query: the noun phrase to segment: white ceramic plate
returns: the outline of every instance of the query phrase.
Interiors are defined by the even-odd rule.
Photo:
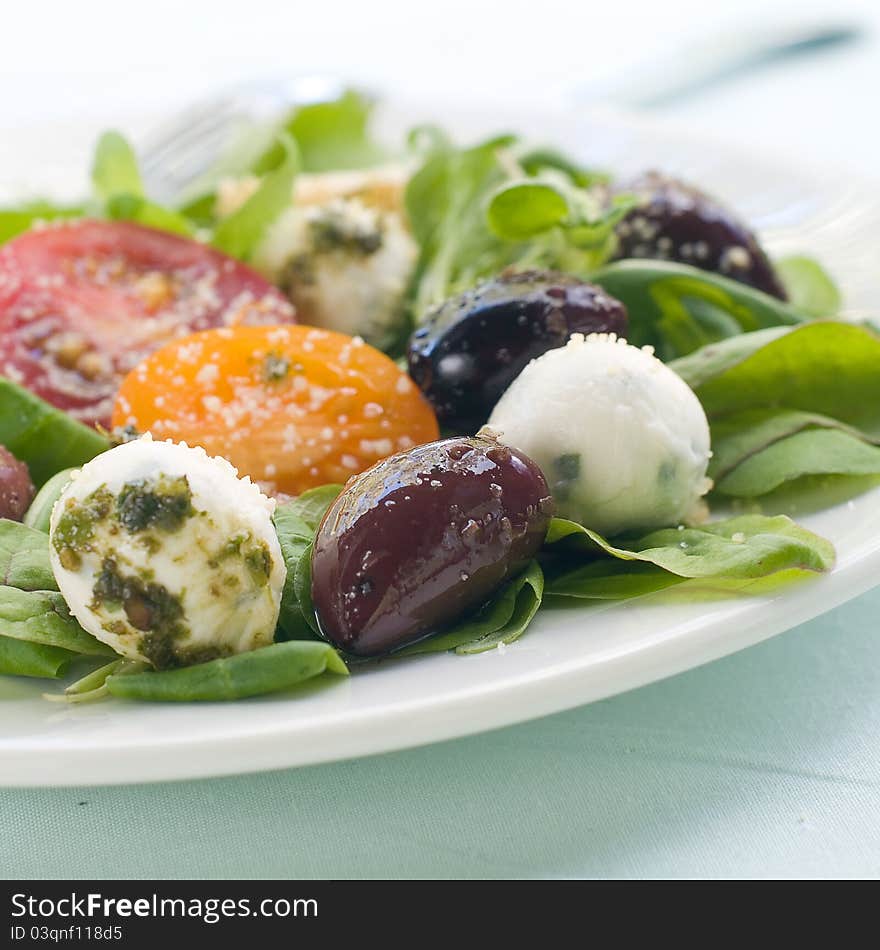
[[[0,784],[12,786],[98,784],[178,779],[272,769],[366,755],[468,734],[543,715],[615,694],[723,656],[788,629],[867,590],[880,579],[880,489],[799,520],[836,543],[840,562],[831,575],[772,594],[686,602],[664,595],[618,605],[574,606],[542,613],[522,640],[508,648],[473,657],[442,655],[378,663],[346,679],[308,687],[298,693],[229,704],[153,705],[111,701],[80,707],[58,706],[40,698],[46,683],[0,678]],[[732,202],[760,228],[772,252],[806,250],[824,259],[841,283],[853,311],[880,309],[880,271],[868,264],[880,226],[880,212],[871,189],[827,175],[802,174],[714,144],[695,140],[683,131],[608,115],[501,115],[424,107],[388,110],[382,122],[389,133],[431,116],[467,136],[513,127],[625,173],[656,165],[689,177]],[[31,131],[0,159],[0,180],[22,182],[24,169],[43,168],[42,184],[57,190],[83,180],[88,136],[59,136],[57,128]],[[70,155],[58,154],[59,142],[70,142]]]

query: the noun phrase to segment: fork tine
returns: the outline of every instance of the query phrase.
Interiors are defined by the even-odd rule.
[[[175,152],[211,134],[229,123],[237,113],[230,102],[222,107],[198,113],[193,110],[188,121],[177,121],[161,130],[154,140],[148,142],[143,150],[142,167],[146,169],[152,169],[172,159]]]

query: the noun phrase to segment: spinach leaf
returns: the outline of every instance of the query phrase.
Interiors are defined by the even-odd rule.
[[[733,280],[686,265],[671,262],[628,259],[608,265],[592,275],[590,279],[626,305],[630,319],[629,342],[635,345],[652,345],[661,359],[670,360],[725,339],[769,327],[800,324],[808,320],[808,314],[771,296]]]
[[[509,267],[518,269],[551,268],[585,276],[607,259],[613,248],[613,227],[632,205],[632,198],[622,195],[608,201],[606,192],[592,189],[601,176],[581,170],[559,156],[524,151],[513,136],[498,136],[466,149],[455,148],[443,134],[416,135],[416,142],[428,140],[421,167],[411,178],[405,194],[408,217],[421,250],[411,297],[411,314],[419,322],[427,310],[451,295]]]
[[[77,658],[77,654],[61,648],[15,639],[0,635],[0,674],[42,678],[57,678],[63,675],[71,662]]]
[[[353,90],[347,90],[338,99],[299,106],[282,123],[282,130],[297,143],[302,159],[302,169],[307,172],[322,172],[331,170],[364,168],[377,164],[386,158],[385,151],[374,142],[369,130],[374,104],[371,99]],[[261,157],[251,171],[259,175],[277,167],[283,162],[283,153],[275,145]]]
[[[114,696],[147,701],[226,701],[266,694],[285,689],[326,672],[347,676],[348,668],[337,652],[327,643],[294,641],[275,644],[252,651],[183,668],[159,672],[136,672],[110,675],[106,680],[107,691]]]
[[[514,642],[524,633],[534,617],[543,599],[544,577],[539,563],[534,559],[524,572],[504,585],[476,614],[464,619],[445,631],[415,643],[398,652],[395,656],[404,656],[453,650],[460,655],[479,653]]]
[[[503,239],[513,241],[527,240],[565,222],[570,214],[569,204],[563,192],[553,182],[531,181],[527,180],[508,184],[497,189],[491,197],[487,209],[488,222],[492,231]]]
[[[711,420],[729,413],[772,407],[820,414],[861,429],[871,435],[880,435],[880,335],[867,327],[839,322],[819,321],[798,327],[748,335],[708,347],[670,365],[695,390]]]
[[[118,194],[111,197],[106,204],[105,213],[109,219],[130,221],[149,227],[188,237],[196,236],[196,225],[182,214],[157,204],[145,198],[129,194]]]
[[[44,694],[44,698],[53,701],[80,704],[102,699],[110,695],[107,680],[112,675],[120,675],[142,671],[146,668],[146,664],[126,659],[120,658],[104,664],[84,675],[66,687],[61,694]]]
[[[13,208],[0,209],[0,244],[5,242],[27,231],[38,222],[66,219],[72,219],[83,216],[85,208],[81,206],[63,206],[42,200],[34,200]]]
[[[285,209],[291,206],[294,181],[299,170],[301,162],[295,141],[288,136],[284,136],[282,140],[286,156],[279,166],[266,174],[254,194],[238,209],[220,222],[214,231],[212,243],[220,250],[234,257],[248,261],[271,225]]]
[[[113,655],[114,651],[83,630],[71,615],[61,594],[55,591],[24,591],[8,586],[0,586],[0,636],[63,649],[74,653],[88,655]]]
[[[0,377],[0,444],[4,445],[18,458],[28,465],[32,481],[38,488],[53,475],[63,469],[80,466],[109,448],[109,442],[104,436],[78,422],[4,377]]]
[[[613,545],[599,534],[573,522],[562,519],[552,519],[545,544],[552,549],[555,545],[564,545],[563,551],[571,555],[592,558],[610,556],[619,560],[645,562],[684,578],[710,577],[748,579],[763,577],[781,571],[827,572],[834,566],[835,552],[831,543],[783,516],[744,515],[698,527],[661,529],[633,541],[620,542],[621,546]]]
[[[26,591],[54,591],[58,589],[51,566],[49,555],[49,540],[47,535],[23,524],[0,518],[0,585]]]
[[[54,475],[44,484],[35,497],[23,518],[24,525],[46,535],[49,533],[51,516],[55,504],[70,481],[74,469],[64,469]]]
[[[308,526],[312,536],[316,532],[326,512],[341,492],[344,486],[337,484],[328,484],[305,491],[297,497],[286,503],[283,507],[294,513]]]
[[[279,620],[279,639],[313,639],[318,631],[310,598],[310,558],[312,542],[323,515],[343,488],[339,485],[326,485],[308,491],[276,508],[274,522],[287,570],[287,575],[282,596]]]
[[[842,302],[839,290],[829,275],[816,260],[803,256],[790,256],[774,262],[775,270],[781,279],[792,305],[813,317],[820,318],[833,317],[839,312]]]
[[[405,198],[408,219],[420,248],[413,293],[413,314],[418,321],[430,307],[457,291],[473,285],[483,276],[499,271],[515,257],[502,240],[490,231],[485,218],[485,203],[489,195],[506,177],[499,160],[499,152],[515,143],[513,136],[498,136],[467,149],[456,149],[444,140],[438,140],[406,187]]]
[[[860,476],[876,474],[879,451],[873,443],[880,443],[880,336],[868,327],[829,321],[816,321],[797,327],[767,329],[710,345],[669,364],[697,393],[711,422],[713,455],[709,470],[717,493],[741,497],[758,497],[786,484],[813,475]]]
[[[748,498],[763,495],[786,483],[808,475],[828,475],[849,476],[880,475],[880,447],[870,444],[848,432],[833,428],[803,430],[772,444],[744,460],[716,484],[716,491],[727,496]]]
[[[569,559],[563,561],[564,567],[548,575],[546,593],[552,595],[598,600],[617,600],[633,598],[660,591],[684,582],[687,578],[672,573],[652,563],[617,560],[602,558],[571,569]]]
[[[302,552],[295,566],[293,583],[294,591],[302,616],[313,635],[320,637],[320,632],[311,592],[311,559],[313,546],[311,542]]]
[[[817,428],[836,429],[862,440],[868,438],[858,430],[830,417],[815,413],[768,407],[723,415],[713,420],[711,425],[712,435],[712,454],[708,474],[718,486],[738,465],[772,445],[800,432]]]
[[[111,130],[102,134],[97,144],[92,169],[92,181],[95,194],[99,201],[106,202],[118,195],[129,195],[133,197],[143,197],[144,193],[142,181],[136,157],[132,148],[125,138],[117,131]]]

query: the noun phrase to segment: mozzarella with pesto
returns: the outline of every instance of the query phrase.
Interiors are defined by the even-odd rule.
[[[650,347],[636,348],[610,334],[574,335],[565,347],[549,351],[528,365],[498,402],[488,422],[504,442],[526,453],[538,463],[546,475],[560,515],[609,536],[646,531],[701,519],[706,514],[702,498],[712,485],[706,474],[711,453],[709,425],[699,400],[681,378],[655,357]]]
[[[295,207],[285,211],[270,229],[254,256],[254,266],[283,290],[295,305],[301,322],[363,338],[366,342],[381,348],[388,345],[400,333],[405,295],[418,251],[399,214],[369,206],[359,198],[336,198],[327,204]]]
[[[155,441],[148,435],[103,453],[75,473],[53,509],[50,526],[50,553],[57,584],[73,615],[85,629],[123,655],[162,668],[181,666],[255,649],[273,642],[286,570],[272,520],[275,504],[246,478],[241,480],[228,462],[181,443]]]

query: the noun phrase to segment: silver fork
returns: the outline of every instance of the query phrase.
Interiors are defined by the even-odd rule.
[[[192,105],[153,133],[141,146],[142,170],[147,193],[161,203],[176,204],[215,164],[228,146],[259,130],[294,106],[335,99],[351,86],[334,77],[306,76],[287,80],[250,83]],[[573,85],[570,100],[575,107],[598,101],[638,108],[655,108],[774,63],[852,42],[862,35],[857,24],[825,22],[803,24],[799,22],[744,29],[731,35],[709,36],[687,51],[678,50],[673,58],[647,64],[632,81],[605,88],[595,84]]]
[[[146,192],[159,203],[175,205],[198,180],[214,167],[221,155],[250,132],[255,134],[294,107],[335,99],[351,86],[331,77],[307,76],[281,81],[268,81],[245,84],[222,94],[196,102],[153,131],[140,145],[141,169]]]

